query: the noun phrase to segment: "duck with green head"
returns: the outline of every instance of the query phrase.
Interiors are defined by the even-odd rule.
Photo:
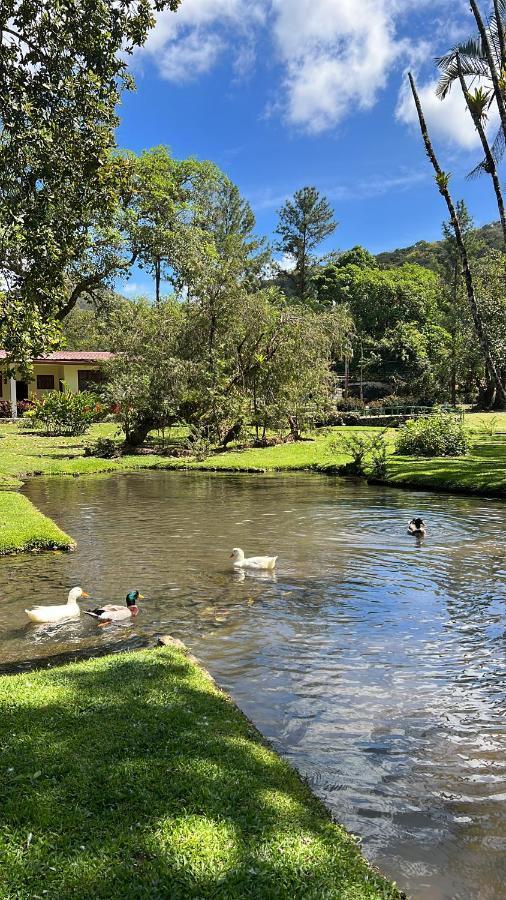
[[[109,624],[113,622],[129,620],[135,617],[139,611],[137,604],[138,599],[144,599],[143,595],[137,590],[133,590],[128,593],[126,597],[126,605],[122,606],[120,605],[108,604],[91,610],[87,610],[86,614],[98,620],[101,625]]]

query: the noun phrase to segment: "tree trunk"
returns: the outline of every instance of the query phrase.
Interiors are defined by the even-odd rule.
[[[150,431],[158,427],[159,421],[150,416],[146,416],[136,421],[134,426],[129,429],[126,435],[126,446],[133,448],[137,448],[144,443]]]
[[[493,381],[500,402],[506,407],[506,391],[499,374],[492,352],[475,295],[473,280],[466,248],[455,207],[448,188],[448,176],[442,171],[434,151],[429,135],[420,101],[412,74],[408,73],[409,80],[417,111],[421,131],[427,154],[436,174],[436,179],[439,190],[446,202],[452,223],[459,252],[461,258],[468,299],[475,329],[486,366]]]
[[[157,305],[160,301],[160,295],[161,273],[161,260],[159,256],[155,260],[155,298]]]
[[[506,44],[504,30],[498,0],[493,0],[494,11],[497,27],[501,57],[501,70],[506,64]]]
[[[299,429],[297,417],[295,416],[288,416],[288,419],[290,428],[290,432],[289,439],[295,442],[301,440],[301,437]]]
[[[451,380],[450,384],[451,392],[451,405],[455,408],[457,404],[456,400],[457,396],[457,375],[456,368],[457,370],[456,362],[457,358],[456,349],[456,329],[452,330],[451,369]]]

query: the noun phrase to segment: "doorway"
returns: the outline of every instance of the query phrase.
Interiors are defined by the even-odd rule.
[[[23,401],[28,399],[28,383],[25,381],[16,381],[16,401]]]

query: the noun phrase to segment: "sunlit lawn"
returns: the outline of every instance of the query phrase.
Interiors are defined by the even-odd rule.
[[[48,518],[35,508],[29,500],[21,494],[9,491],[0,491],[0,555],[20,550],[57,549],[67,549],[73,545],[73,541]]]
[[[0,896],[5,900],[124,898],[128,900],[316,900],[376,900],[400,897],[397,889],[370,868],[360,854],[357,844],[341,827],[333,825],[328,814],[293,770],[264,744],[255,730],[236,708],[180,650],[168,649],[121,654],[17,676],[0,678],[0,743],[2,750],[0,853]]]
[[[342,428],[322,429],[309,436],[311,440],[295,443],[287,443],[265,448],[233,449],[213,454],[205,459],[177,458],[154,452],[125,456],[119,459],[105,459],[84,456],[84,448],[99,437],[118,438],[115,424],[94,425],[88,434],[79,438],[48,437],[25,431],[18,425],[0,425],[0,487],[20,486],[20,479],[35,475],[78,475],[152,468],[182,468],[212,471],[256,471],[318,469],[341,466],[351,459],[343,450],[331,446],[337,435],[375,431],[370,428]],[[466,457],[429,459],[389,456],[387,480],[396,484],[483,492],[506,493],[506,413],[466,414],[465,423],[471,434],[471,451]],[[165,439],[165,443],[182,443],[185,434],[183,429],[173,429]],[[393,450],[394,431],[387,434],[388,445]],[[155,446],[160,437],[151,435]]]

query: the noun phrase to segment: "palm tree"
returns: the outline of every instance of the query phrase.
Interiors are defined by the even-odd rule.
[[[436,93],[442,100],[447,96],[455,81],[462,83],[462,79],[480,80],[482,88],[487,95],[486,111],[495,100],[500,116],[501,126],[491,148],[491,152],[496,162],[502,158],[506,148],[506,85],[505,81],[506,69],[506,0],[493,0],[493,12],[486,24],[475,0],[470,0],[470,5],[477,24],[478,34],[452,48],[448,53],[436,59],[441,74]],[[485,158],[470,175],[489,171],[488,153],[485,149]]]
[[[474,124],[479,136],[485,156],[484,160],[479,165],[478,170],[482,170],[489,174],[493,183],[502,228],[504,244],[506,249],[506,214],[500,181],[495,158],[489,143],[485,129],[490,105],[490,92],[481,87],[476,87],[473,93],[467,87],[463,73],[459,54],[457,54],[457,65],[462,92]]]

